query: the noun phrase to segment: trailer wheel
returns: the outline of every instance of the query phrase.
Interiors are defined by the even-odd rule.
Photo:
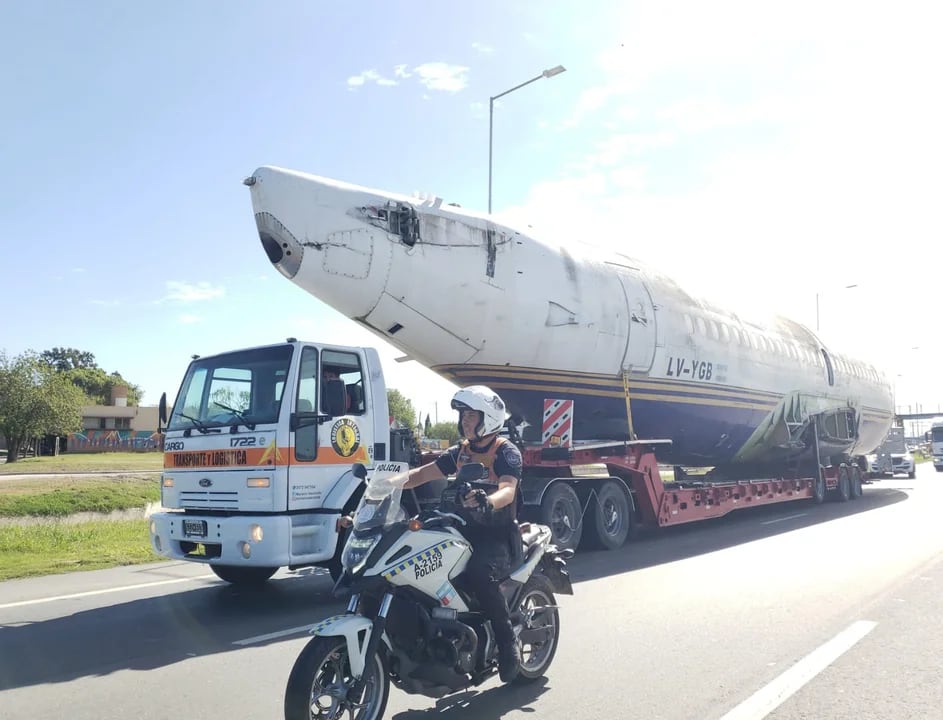
[[[540,506],[541,523],[551,528],[553,543],[560,549],[577,549],[583,532],[582,511],[578,497],[571,486],[563,482],[557,482],[546,491]]]
[[[854,465],[851,469],[851,495],[852,499],[856,499],[862,497],[862,472],[860,466]]]
[[[610,480],[603,483],[590,499],[590,506],[587,513],[591,532],[586,539],[591,547],[612,550],[619,549],[625,542],[633,528],[632,505],[631,500],[622,486],[618,483]]]
[[[813,483],[813,502],[816,504],[820,504],[824,502],[826,495],[826,481],[820,468],[818,476]]]
[[[845,465],[839,466],[838,475],[838,483],[835,495],[835,499],[840,502],[845,502],[849,500],[851,496],[851,484],[849,468]]]

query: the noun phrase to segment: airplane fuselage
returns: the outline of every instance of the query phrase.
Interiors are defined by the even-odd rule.
[[[526,420],[525,440],[540,441],[544,398],[574,399],[573,437],[578,440],[669,438],[674,442],[668,459],[683,464],[765,463],[787,459],[809,449],[809,435],[802,435],[810,417],[821,417],[820,454],[864,454],[879,445],[893,421],[891,386],[873,366],[824,347],[812,331],[783,317],[758,322],[692,296],[666,277],[623,254],[549,243],[468,210],[265,166],[249,177],[258,231],[270,260],[289,279],[440,375],[460,385],[487,383],[503,396],[512,413]]]

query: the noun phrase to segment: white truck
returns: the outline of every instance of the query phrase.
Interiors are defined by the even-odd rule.
[[[933,419],[930,429],[927,434],[934,467],[937,472],[943,472],[943,417]]]
[[[150,533],[153,550],[168,558],[206,563],[221,579],[238,585],[266,582],[280,567],[324,566],[336,578],[340,572],[340,555],[347,535],[339,518],[355,509],[364,489],[360,480],[351,475],[352,464],[361,462],[383,472],[383,464],[402,463],[401,469],[420,460],[412,430],[391,430],[385,382],[376,349],[318,345],[289,338],[286,342],[193,359],[181,384],[164,436],[164,467],[161,478],[162,511],[151,516]],[[167,403],[164,395],[160,404],[161,423],[167,423]],[[339,379],[321,381],[327,371]]]

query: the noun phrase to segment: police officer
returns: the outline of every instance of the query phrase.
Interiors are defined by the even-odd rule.
[[[468,524],[460,530],[473,546],[473,553],[464,573],[466,583],[478,598],[482,611],[491,621],[498,645],[500,678],[505,682],[513,680],[519,672],[521,660],[520,648],[513,630],[507,605],[499,589],[498,582],[510,573],[511,542],[521,542],[515,526],[518,483],[521,477],[522,457],[516,445],[497,435],[508,417],[503,400],[487,386],[477,385],[461,389],[453,396],[451,407],[459,412],[459,432],[464,439],[433,462],[411,471],[405,487],[410,488],[456,473],[466,463],[481,462],[487,470],[487,476],[481,481],[494,487],[488,491],[472,491],[463,498]]]

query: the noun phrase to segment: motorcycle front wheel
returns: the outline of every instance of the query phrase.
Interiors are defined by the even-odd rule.
[[[284,715],[286,720],[337,720],[349,718],[356,720],[381,720],[387,704],[389,692],[389,681],[384,657],[378,652],[365,670],[366,683],[359,701],[351,703],[346,694],[353,681],[351,673],[346,640],[342,637],[326,637],[316,636],[305,646],[294,663],[287,683],[284,704]]]

